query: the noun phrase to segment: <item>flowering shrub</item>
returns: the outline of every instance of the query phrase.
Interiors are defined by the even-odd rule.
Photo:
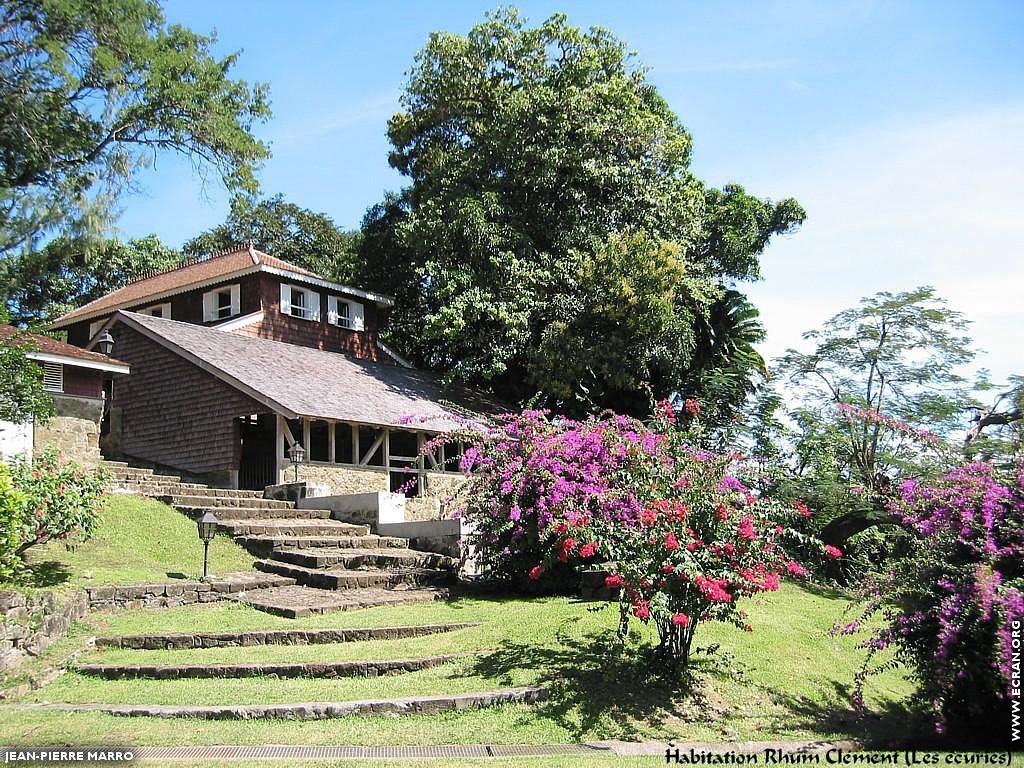
[[[102,469],[93,471],[61,458],[54,451],[44,451],[31,460],[15,459],[0,475],[0,529],[3,533],[0,543],[0,577],[9,578],[21,569],[21,557],[29,547],[54,539],[63,540],[69,544],[90,538],[98,523],[100,497],[107,483],[107,475]]]
[[[21,542],[21,522],[24,512],[26,495],[14,486],[7,464],[0,463],[0,581],[10,580],[16,573],[18,560],[15,554]]]
[[[984,462],[953,469],[931,484],[911,479],[902,484],[900,497],[890,508],[917,537],[912,555],[897,561],[888,573],[871,581],[865,590],[866,606],[863,617],[833,630],[847,635],[859,631],[873,614],[884,620],[865,643],[870,659],[881,649],[894,648],[897,660],[908,665],[915,675],[922,695],[932,708],[939,733],[969,724],[969,733],[955,735],[984,738],[986,727],[995,727],[997,713],[1009,711],[1011,648],[1010,626],[1024,619],[1024,465],[1013,476],[1003,475]],[[862,702],[862,688],[869,670],[867,662],[858,677],[855,696]],[[1006,738],[1005,725],[996,736]]]
[[[542,411],[528,411],[501,419],[480,444],[465,453],[464,468],[474,470],[465,492],[463,514],[478,527],[481,559],[494,570],[510,575],[529,573],[530,579],[543,579],[554,567],[613,562],[605,584],[619,591],[620,635],[624,637],[630,619],[656,623],[660,639],[659,654],[670,671],[685,670],[696,628],[702,621],[728,621],[749,632],[751,628],[737,604],[742,597],[777,589],[782,575],[803,576],[807,571],[785,554],[784,540],[805,545],[811,542],[785,525],[802,514],[801,508],[756,498],[736,476],[738,459],[691,448],[691,432],[676,425],[676,412],[662,402],[651,425],[613,414],[584,421],[552,420]],[[687,401],[683,410],[690,421],[700,412],[696,401]]]

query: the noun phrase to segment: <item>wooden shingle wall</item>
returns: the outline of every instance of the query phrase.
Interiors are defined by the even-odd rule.
[[[147,460],[199,474],[237,470],[239,461],[239,441],[236,417],[268,411],[266,407],[193,364],[165,349],[133,329],[120,324],[115,329],[117,357],[131,365],[131,374],[118,380],[115,385],[112,406],[120,412],[120,449],[128,456]]]

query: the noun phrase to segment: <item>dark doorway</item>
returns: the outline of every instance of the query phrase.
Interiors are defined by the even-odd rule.
[[[256,414],[240,418],[240,435],[241,449],[239,471],[239,489],[262,490],[268,485],[277,484],[276,470],[277,466],[276,447],[277,438],[275,414]]]

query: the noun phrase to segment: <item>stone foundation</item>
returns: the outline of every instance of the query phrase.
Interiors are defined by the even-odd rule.
[[[437,498],[443,500],[454,495],[467,479],[463,474],[457,474],[428,472],[426,476],[426,496]]]
[[[304,481],[310,486],[316,486],[321,490],[320,495],[340,495],[352,493],[363,493],[389,490],[388,483],[388,472],[383,468],[363,467],[359,468],[340,465],[312,463],[299,465],[298,477],[300,481]],[[294,481],[295,471],[293,466],[284,464],[281,471],[281,483],[290,483]]]
[[[44,423],[37,421],[34,426],[33,437],[34,448],[38,450],[49,447],[54,447],[67,458],[88,466],[93,466],[99,463],[101,457],[99,447],[99,434],[103,408],[103,400],[99,398],[81,397],[54,393],[53,397],[56,414]]]

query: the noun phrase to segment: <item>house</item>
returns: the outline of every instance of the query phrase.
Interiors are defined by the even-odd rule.
[[[129,374],[130,367],[121,361],[44,336],[27,333],[10,325],[0,325],[0,344],[26,346],[26,356],[38,364],[42,370],[44,388],[51,394],[54,402],[54,416],[45,421],[37,420],[23,425],[0,421],[0,456],[7,457],[29,454],[34,450],[53,445],[69,458],[90,466],[100,461],[99,439],[105,412],[105,390],[109,390],[113,378]]]
[[[445,386],[434,376],[414,369],[377,339],[393,301],[387,297],[335,283],[250,247],[232,250],[145,277],[59,318],[52,327],[67,332],[70,343],[90,349],[105,330],[114,337],[113,354],[131,367],[131,375],[115,383],[109,402],[110,426],[102,441],[105,453],[181,471],[222,487],[256,489],[299,477],[331,494],[402,490],[411,495],[443,495],[459,480],[460,445],[442,446],[424,455],[421,450],[431,437],[465,424],[461,412],[496,412],[503,406],[478,392]],[[296,467],[290,462],[289,449],[296,443],[304,449],[306,460]]]

